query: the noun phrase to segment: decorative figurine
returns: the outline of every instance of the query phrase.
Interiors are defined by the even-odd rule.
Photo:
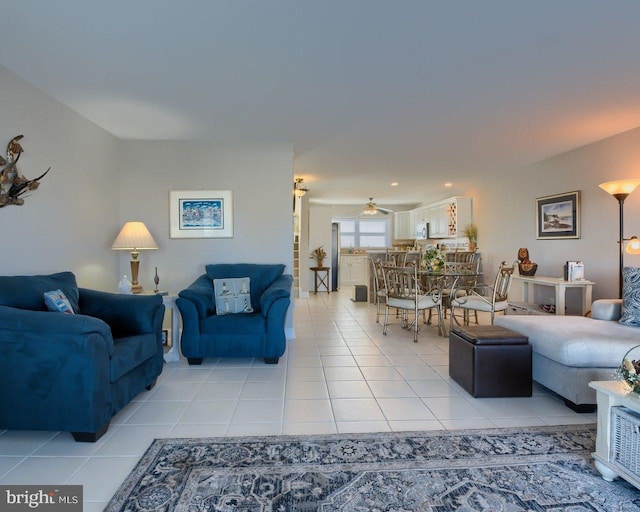
[[[158,287],[160,279],[159,278],[157,270],[157,267],[155,267],[155,273],[154,280],[155,286],[154,293],[156,293],[159,291]]]
[[[525,276],[534,276],[537,270],[538,265],[529,259],[529,252],[527,248],[519,248],[518,253],[518,264],[519,274]]]

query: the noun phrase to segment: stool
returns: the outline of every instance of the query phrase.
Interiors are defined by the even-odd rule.
[[[474,397],[532,397],[532,349],[527,337],[503,327],[493,326],[474,326],[456,327],[450,332],[449,343],[449,376]]]
[[[329,283],[328,285],[330,267],[312,267],[310,268],[314,273],[314,294],[317,294],[319,286],[324,286],[328,294],[330,292]]]

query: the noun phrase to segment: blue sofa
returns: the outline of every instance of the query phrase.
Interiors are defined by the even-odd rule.
[[[181,351],[191,365],[201,364],[204,357],[256,357],[263,358],[267,364],[276,364],[286,350],[285,321],[290,302],[293,279],[291,275],[283,273],[285,266],[280,264],[218,264],[206,265],[206,273],[197,278],[188,288],[180,292],[176,302],[182,317],[183,328],[181,339]],[[252,311],[233,314],[224,314],[216,309],[214,294],[214,279],[246,278],[250,278],[250,295]]]
[[[111,418],[145,388],[151,389],[163,368],[162,327],[164,307],[160,296],[122,295],[78,288],[74,274],[69,271],[45,276],[0,276],[0,416],[0,429],[70,431],[76,441],[94,442],[107,431]],[[64,293],[76,314],[66,314],[48,311],[42,294],[58,289]]]

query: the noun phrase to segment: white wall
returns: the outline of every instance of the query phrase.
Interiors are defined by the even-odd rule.
[[[22,206],[11,205],[0,209],[2,241],[0,248],[3,275],[30,274],[43,274],[67,270],[74,271],[80,286],[108,289],[116,285],[117,259],[110,247],[113,233],[109,226],[118,216],[119,180],[117,150],[117,139],[73,111],[52,99],[0,65],[0,110],[2,117],[0,128],[0,153],[4,154],[7,143],[16,135],[23,134],[22,144],[24,151],[18,163],[18,171],[27,178],[35,178],[51,166],[51,171],[42,181],[39,189],[33,191]]]
[[[204,141],[122,141],[120,145],[120,213],[106,228],[114,238],[124,222],[128,220],[141,220],[146,224],[159,246],[159,250],[141,252],[140,282],[145,289],[152,289],[154,267],[158,267],[161,289],[176,292],[184,288],[204,272],[204,265],[210,263],[248,262],[259,263],[283,263],[287,265],[286,273],[292,273],[293,249],[293,214],[292,209],[293,151],[291,145],[282,143],[220,146]],[[169,194],[170,190],[231,190],[233,199],[234,237],[229,239],[169,239]],[[120,258],[120,273],[129,273],[129,256],[123,253]]]
[[[513,172],[498,172],[486,179],[479,180],[468,194],[473,196],[474,218],[479,228],[479,249],[483,255],[485,273],[494,273],[501,260],[514,261],[519,247],[527,247],[532,261],[539,264],[537,275],[561,276],[565,260],[582,260],[585,264],[586,278],[596,282],[593,298],[618,297],[618,202],[598,187],[598,183],[628,178],[640,178],[640,128],[625,133],[557,156]],[[536,198],[575,190],[581,190],[581,238],[574,240],[536,240]],[[625,203],[625,236],[640,235],[640,189],[628,197]],[[625,255],[625,265],[640,266],[640,256]],[[553,294],[547,293],[539,301],[545,301]]]

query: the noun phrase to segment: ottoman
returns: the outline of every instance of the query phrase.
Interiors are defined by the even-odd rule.
[[[449,340],[449,376],[474,397],[528,397],[532,395],[532,350],[527,337],[503,327],[493,326],[471,326],[457,327],[451,330]]]

